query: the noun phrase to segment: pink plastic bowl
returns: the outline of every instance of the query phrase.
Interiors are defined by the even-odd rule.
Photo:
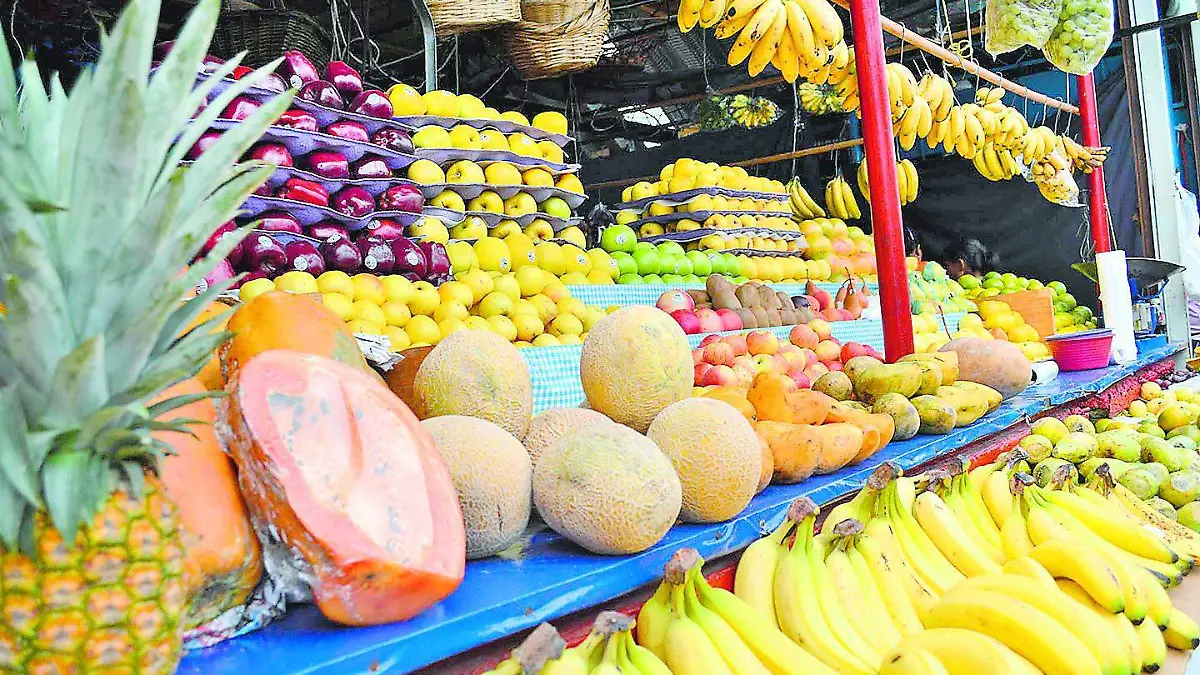
[[[1062,372],[1103,368],[1108,365],[1111,345],[1113,335],[1111,329],[1098,329],[1048,337],[1046,341],[1053,357]]]

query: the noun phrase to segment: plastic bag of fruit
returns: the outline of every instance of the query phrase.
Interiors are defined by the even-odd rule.
[[[1043,197],[1053,203],[1063,206],[1078,207],[1082,205],[1079,199],[1080,190],[1071,172],[1067,169],[1061,169],[1049,176],[1040,178],[1035,181]]]
[[[1064,0],[988,0],[986,5],[985,28],[985,47],[990,54],[995,55],[1013,51],[1025,45],[1031,45],[1042,49],[1057,25]]]
[[[1085,75],[1091,72],[1103,57],[1113,39],[1114,27],[1112,4],[1107,0],[1063,0],[1059,21],[1043,50],[1049,62],[1062,71],[1077,75]]]

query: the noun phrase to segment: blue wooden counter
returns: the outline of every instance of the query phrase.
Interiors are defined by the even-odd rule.
[[[300,607],[266,629],[187,655],[178,670],[181,675],[267,673],[272,675],[297,674],[405,673],[571,613],[603,603],[659,579],[664,565],[677,548],[692,546],[707,559],[740,550],[781,522],[789,503],[803,494],[825,504],[857,489],[877,464],[889,459],[908,469],[949,453],[1047,409],[1100,391],[1138,370],[1172,356],[1180,347],[1170,346],[1145,350],[1135,363],[1100,370],[1061,374],[1057,379],[1032,387],[973,425],[944,436],[923,436],[889,445],[867,463],[790,486],[772,486],[756,497],[738,519],[718,525],[678,525],[652,549],[633,556],[613,557],[589,555],[546,530],[534,535],[519,558],[468,562],[463,585],[445,601],[410,621],[371,628],[345,629],[325,621],[314,607]]]

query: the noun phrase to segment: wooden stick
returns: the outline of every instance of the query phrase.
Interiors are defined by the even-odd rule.
[[[970,60],[966,60],[932,41],[906,28],[900,24],[886,17],[882,17],[882,24],[885,31],[915,47],[951,65],[959,68],[1005,90],[1034,102],[1072,114],[1078,114],[1078,107],[1017,84],[989,70]],[[849,4],[848,0],[832,0],[842,8],[848,8]]]

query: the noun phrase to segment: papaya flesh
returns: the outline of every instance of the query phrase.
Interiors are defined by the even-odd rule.
[[[866,459],[884,447],[891,441],[895,431],[895,423],[892,417],[886,414],[877,414],[864,412],[853,407],[840,403],[833,406],[827,419],[831,423],[846,423],[854,425],[863,431],[863,441],[859,453],[852,458],[849,464],[855,464]]]
[[[820,437],[813,431],[816,427],[809,425],[799,425],[782,422],[761,420],[754,423],[757,433],[766,440],[771,453],[774,465],[772,482],[783,484],[799,483],[813,474],[820,460],[821,450]]]
[[[784,375],[767,371],[756,375],[746,398],[756,411],[756,416],[759,420],[783,422],[791,424],[819,424],[823,423],[836,399],[816,391],[796,389],[792,380]]]
[[[239,481],[257,531],[284,549],[280,564],[293,564],[310,584],[315,604],[329,620],[351,626],[375,625],[408,619],[448,596],[462,581],[465,563],[465,530],[454,484],[431,437],[408,408],[377,379],[359,369],[323,357],[284,350],[264,351],[241,365],[230,385],[230,394],[223,402],[226,443],[239,467]]]
[[[813,427],[821,443],[821,453],[817,468],[815,473],[829,473],[837,470],[850,463],[861,451],[866,435],[863,430],[851,424],[845,423],[829,423]],[[874,435],[878,438],[878,432],[873,430]]]

